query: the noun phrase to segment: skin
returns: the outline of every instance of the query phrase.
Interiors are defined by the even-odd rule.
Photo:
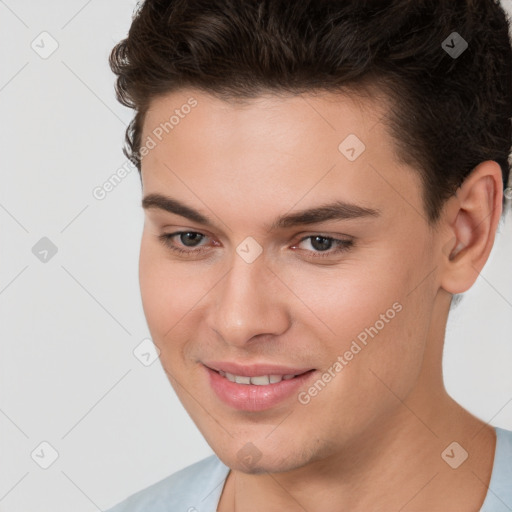
[[[146,318],[163,366],[181,402],[213,450],[231,470],[225,484],[218,510],[225,511],[442,511],[479,511],[491,476],[495,444],[494,430],[460,407],[445,391],[442,375],[442,349],[451,296],[469,290],[489,256],[501,211],[502,184],[500,167],[494,162],[481,162],[447,203],[436,227],[429,224],[423,207],[421,183],[417,171],[399,160],[392,140],[380,118],[385,112],[385,102],[333,93],[297,96],[264,95],[243,103],[228,102],[189,88],[154,99],[144,122],[143,140],[192,96],[199,104],[142,159],[143,195],[160,194],[178,199],[211,219],[212,227],[157,208],[146,208],[140,256],[140,285]],[[321,374],[346,352],[357,335],[374,324],[396,302],[403,307],[329,383],[304,406],[295,396],[264,412],[241,412],[221,402],[211,388],[201,361],[222,360],[271,363],[313,368]],[[278,216],[336,201],[341,200],[379,211],[380,215],[268,230]],[[203,254],[175,254],[158,236],[180,231],[205,234],[190,247],[177,235],[171,243],[184,250],[204,249]],[[363,141],[367,149],[352,163],[338,150],[339,144],[351,133]],[[455,440],[468,452],[468,460],[453,470],[440,455]],[[353,246],[337,254],[335,243],[324,255],[307,235],[353,240]],[[264,250],[250,265],[235,250],[250,235]],[[259,453],[252,464],[242,463],[236,455],[250,441]]]

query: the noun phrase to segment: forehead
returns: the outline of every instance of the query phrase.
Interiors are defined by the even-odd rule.
[[[143,129],[143,137],[152,136],[158,140],[172,134],[176,145],[180,140],[180,136],[187,137],[193,130],[202,146],[214,140],[219,150],[228,144],[230,150],[250,141],[251,145],[264,145],[268,149],[277,149],[282,152],[296,144],[299,138],[303,148],[305,134],[312,143],[317,143],[319,138],[328,139],[324,142],[337,142],[352,132],[366,138],[386,112],[385,102],[367,96],[361,97],[354,92],[350,94],[320,92],[296,95],[268,93],[255,98],[224,100],[198,90],[186,89],[156,98],[152,101],[146,114]],[[386,133],[374,132],[373,140]]]
[[[394,215],[411,214],[409,201],[421,203],[418,173],[397,160],[395,144],[381,120],[386,112],[384,103],[367,97],[331,93],[296,95],[265,95],[246,101],[225,101],[200,91],[190,89],[175,92],[153,100],[145,118],[141,143],[151,147],[142,158],[143,185],[146,193],[173,192],[173,196],[187,197],[188,202],[199,206],[198,199],[208,197],[211,204],[229,204],[246,207],[248,201],[258,204],[261,211],[286,210],[296,206],[301,208],[333,200],[342,200],[382,210],[388,206]]]

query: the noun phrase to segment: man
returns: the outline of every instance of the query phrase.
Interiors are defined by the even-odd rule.
[[[136,13],[128,37],[114,48],[110,62],[117,76],[118,99],[137,113],[127,132],[125,152],[141,170],[145,220],[140,259],[140,283],[145,314],[165,372],[184,406],[216,454],[132,496],[112,510],[116,512],[205,511],[475,511],[498,512],[512,509],[512,433],[486,424],[455,403],[443,386],[442,356],[445,328],[452,298],[470,289],[488,258],[502,211],[512,133],[511,49],[505,12],[493,0],[383,1],[147,0]]]

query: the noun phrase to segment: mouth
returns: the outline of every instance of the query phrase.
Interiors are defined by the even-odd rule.
[[[203,367],[207,372],[211,389],[222,402],[237,410],[257,412],[269,409],[287,400],[297,396],[301,388],[307,386],[317,373],[317,369],[292,368],[283,366],[279,367],[272,365],[256,365],[243,367],[238,365],[223,363],[207,365],[203,363]]]
[[[284,380],[290,380],[315,370],[310,370],[297,374],[271,374],[255,376],[249,376],[237,375],[220,370],[214,370],[221,376],[233,383],[247,385],[266,386],[279,383]]]

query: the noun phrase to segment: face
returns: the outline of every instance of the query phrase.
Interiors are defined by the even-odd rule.
[[[154,100],[144,122],[142,175],[145,218],[140,257],[140,283],[145,315],[164,368],[177,395],[213,450],[231,468],[247,472],[286,471],[329,458],[397,416],[399,400],[428,382],[420,378],[437,289],[433,257],[436,239],[425,218],[418,173],[398,161],[393,142],[379,119],[384,113],[380,103],[341,95],[265,96],[243,103],[226,102],[190,88]]]

